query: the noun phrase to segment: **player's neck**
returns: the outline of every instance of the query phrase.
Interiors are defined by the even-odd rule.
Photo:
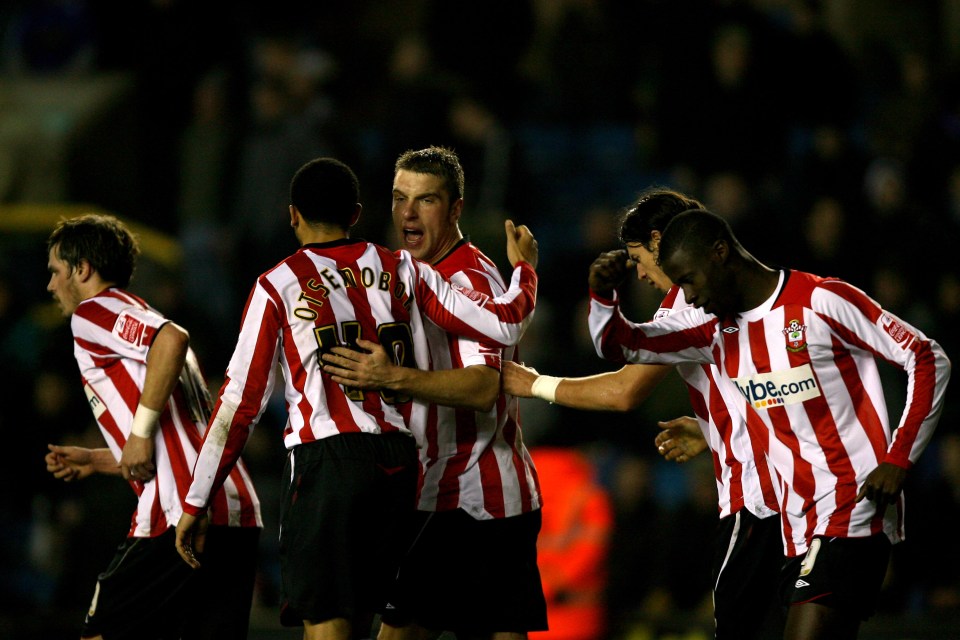
[[[86,300],[97,296],[112,287],[116,287],[116,283],[104,281],[96,273],[93,277],[81,283],[78,288],[81,300]]]
[[[327,243],[348,238],[349,234],[343,231],[335,232],[320,231],[312,228],[310,231],[306,231],[296,234],[299,240],[301,245]]]
[[[739,279],[739,287],[743,298],[742,302],[743,310],[753,309],[761,305],[775,293],[780,281],[780,272],[761,263],[751,257],[742,270]]]

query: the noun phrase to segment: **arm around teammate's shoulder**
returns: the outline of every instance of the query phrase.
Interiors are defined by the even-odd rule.
[[[486,365],[476,365],[453,369],[426,371],[411,367],[398,366],[391,358],[382,345],[360,338],[356,343],[361,350],[337,346],[322,355],[323,368],[336,383],[363,389],[387,389],[416,398],[421,401],[457,408],[485,412],[492,410],[499,394],[500,386],[499,371]]]

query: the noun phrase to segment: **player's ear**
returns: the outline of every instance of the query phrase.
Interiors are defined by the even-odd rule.
[[[82,257],[74,268],[78,279],[82,282],[89,280],[95,270],[87,259],[83,258]]]
[[[350,227],[354,226],[358,221],[362,212],[362,204],[358,203],[354,206],[356,207],[354,212],[350,219],[349,226]]]
[[[719,239],[714,242],[712,249],[712,254],[719,263],[722,264],[726,262],[729,255],[729,245],[725,240]]]
[[[649,248],[649,250],[652,254],[657,255],[659,251],[659,245],[662,235],[659,230],[651,230],[650,237],[648,243],[646,243]]]
[[[456,202],[452,203],[450,209],[450,217],[453,222],[458,222],[461,216],[464,202],[463,198],[459,198]]]

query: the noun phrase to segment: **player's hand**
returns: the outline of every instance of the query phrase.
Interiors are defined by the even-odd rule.
[[[538,244],[532,233],[526,225],[515,226],[512,220],[507,219],[505,223],[506,240],[507,244],[506,249],[508,258],[512,266],[516,267],[517,263],[521,261],[528,262],[535,270],[538,263]]]
[[[501,374],[502,386],[504,393],[517,397],[526,398],[532,397],[532,384],[540,374],[533,368],[525,366],[511,361],[504,361],[502,364]]]
[[[206,513],[196,516],[183,511],[176,528],[176,549],[183,560],[195,570],[201,566],[195,554],[202,553],[204,549],[206,532],[208,527],[208,518]]]
[[[857,495],[856,501],[859,502],[866,498],[876,503],[878,513],[883,512],[889,504],[895,503],[901,493],[907,474],[907,470],[887,462],[883,462],[867,476]]]
[[[122,451],[120,461],[121,473],[124,479],[145,482],[153,478],[155,474],[154,454],[155,446],[153,438],[144,438],[131,433]]]
[[[707,449],[707,443],[695,418],[685,416],[666,421],[659,421],[657,425],[664,429],[656,436],[655,441],[658,451],[665,459],[679,463],[684,463]]]
[[[334,347],[322,355],[324,373],[328,373],[336,383],[362,389],[385,389],[396,378],[395,371],[398,367],[382,345],[361,338],[357,340],[357,345],[367,353],[346,347]]]
[[[588,280],[590,289],[604,298],[611,298],[615,289],[622,285],[634,264],[624,249],[620,249],[601,253],[590,266]]]
[[[70,482],[84,479],[94,473],[93,457],[91,449],[72,446],[63,446],[48,444],[49,451],[45,456],[46,468],[55,478]]]

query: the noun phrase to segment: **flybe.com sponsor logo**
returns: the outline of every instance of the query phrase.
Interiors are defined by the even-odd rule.
[[[822,395],[809,363],[789,370],[741,377],[733,379],[739,390],[753,407],[759,409],[767,409],[771,407],[799,403]]]

